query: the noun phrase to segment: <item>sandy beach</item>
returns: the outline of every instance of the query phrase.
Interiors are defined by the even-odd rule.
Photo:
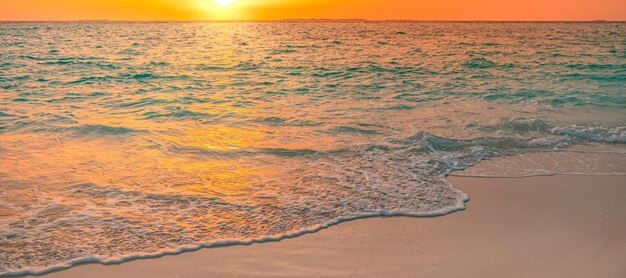
[[[392,217],[363,219],[340,224],[316,233],[278,242],[209,249],[156,259],[138,260],[119,265],[85,265],[47,275],[46,277],[325,277],[604,277],[626,277],[626,176],[614,174],[592,175],[557,173],[551,176],[493,178],[449,177],[450,182],[472,197],[466,210],[443,217],[429,218]],[[572,152],[568,154],[572,170],[578,166],[572,161],[593,161],[594,165],[587,165],[598,172],[618,168],[624,169],[624,165],[616,165],[625,154]],[[564,153],[529,154],[522,160],[545,161]],[[477,167],[497,167],[510,157],[482,162]],[[569,167],[560,166],[564,172]]]

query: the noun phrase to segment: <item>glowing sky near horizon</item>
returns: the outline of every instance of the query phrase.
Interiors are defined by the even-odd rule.
[[[434,20],[626,20],[626,0],[441,0],[238,0],[234,1],[226,0],[215,1],[211,0],[1,0],[0,5],[0,20],[265,20],[288,19],[323,18],[333,19],[344,18]]]

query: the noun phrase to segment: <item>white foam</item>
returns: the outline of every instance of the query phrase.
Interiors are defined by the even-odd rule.
[[[32,275],[42,275],[57,271],[64,270],[76,266],[95,263],[106,265],[114,265],[140,259],[152,259],[184,253],[196,251],[205,248],[214,248],[241,245],[248,245],[261,243],[274,242],[297,237],[303,235],[317,232],[345,222],[374,217],[389,217],[398,216],[422,218],[444,216],[465,209],[465,203],[469,201],[469,196],[461,191],[456,190],[458,196],[456,205],[454,207],[444,208],[427,213],[417,213],[402,211],[382,211],[374,213],[366,213],[345,217],[338,218],[321,225],[301,230],[296,232],[247,240],[225,240],[191,246],[182,247],[175,249],[162,251],[154,253],[139,253],[128,256],[108,258],[93,257],[89,256],[72,260],[62,264],[58,264],[44,268],[36,269],[24,269],[0,273],[0,277],[6,277]]]

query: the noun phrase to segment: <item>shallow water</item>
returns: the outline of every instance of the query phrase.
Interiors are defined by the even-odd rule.
[[[576,143],[626,143],[626,24],[419,23],[311,22],[299,23],[0,23],[0,274],[35,273],[86,261],[108,262],[210,246],[295,235],[343,220],[370,215],[439,215],[463,209],[467,196],[453,188],[444,178],[451,170],[465,168],[492,156],[561,149]]]

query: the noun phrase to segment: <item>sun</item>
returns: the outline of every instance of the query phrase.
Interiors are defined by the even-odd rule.
[[[226,7],[235,2],[235,0],[213,0],[215,3],[222,7]]]

